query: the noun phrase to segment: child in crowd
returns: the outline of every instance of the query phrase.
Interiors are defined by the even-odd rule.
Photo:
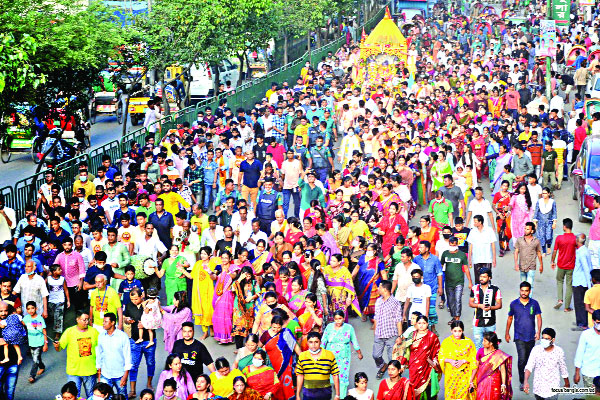
[[[357,400],[374,400],[374,394],[373,390],[367,388],[368,383],[368,379],[367,375],[363,372],[359,372],[355,374],[355,387],[348,391],[348,395],[351,396]]]
[[[148,299],[143,302],[144,309],[144,313],[142,314],[141,321],[143,328],[139,328],[139,339],[135,342],[140,344],[143,340],[143,329],[147,329],[149,332],[149,342],[147,348],[154,345],[154,330],[161,327],[162,319],[160,308],[160,302],[158,298],[158,291],[155,287],[148,288],[147,295]]]
[[[35,301],[28,301],[26,307],[27,315],[24,316],[23,321],[27,330],[27,334],[33,362],[28,380],[30,383],[34,383],[37,376],[41,375],[45,371],[45,366],[42,360],[42,353],[48,350],[46,327],[45,322],[42,316],[37,314],[37,307]]]
[[[144,291],[142,283],[137,279],[135,279],[135,266],[130,265],[125,268],[125,280],[122,281],[119,286],[118,291],[124,309],[127,304],[130,301],[129,294],[134,287],[139,288],[142,292]]]
[[[512,171],[511,166],[512,165],[508,164],[504,166],[504,175],[502,176],[502,180],[507,180],[509,183],[509,188],[514,188],[513,185],[514,180],[515,182],[516,177],[514,173]]]
[[[8,363],[9,359],[9,345],[13,345],[17,354],[18,364],[20,365],[23,359],[20,346],[26,343],[26,331],[22,316],[19,312],[22,312],[21,306],[17,309],[12,308],[12,313],[4,320],[0,321],[0,328],[2,328],[2,336],[6,343],[5,345],[1,346],[3,351],[3,358],[0,362],[0,364]]]
[[[63,330],[64,311],[65,301],[68,309],[70,306],[70,299],[69,294],[64,276],[62,276],[62,268],[57,264],[52,264],[49,269],[49,275],[46,280],[49,294],[48,299],[48,315],[52,317],[54,322],[53,329],[55,333],[55,340],[59,340]]]
[[[176,395],[177,389],[177,384],[175,380],[176,379],[171,378],[164,380],[163,387],[163,395],[159,397],[159,399],[157,400],[182,400]]]

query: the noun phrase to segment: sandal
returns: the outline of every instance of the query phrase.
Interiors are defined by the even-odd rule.
[[[574,310],[571,308],[566,308],[565,307],[564,312],[568,312],[566,313],[571,312]]]
[[[128,397],[129,399],[133,399],[137,397],[137,396],[136,392],[132,392],[134,391],[130,392],[129,391]]]
[[[387,364],[383,364],[385,365],[377,372],[376,378],[379,380],[381,380],[383,377],[387,368]]]
[[[441,300],[439,306],[438,305],[439,309],[444,309],[445,303],[443,300]]]
[[[28,379],[29,383],[33,384],[35,382],[35,378],[33,377],[29,377]]]
[[[560,309],[563,304],[563,301],[561,300],[560,299],[554,307],[554,309],[558,309],[556,310]]]

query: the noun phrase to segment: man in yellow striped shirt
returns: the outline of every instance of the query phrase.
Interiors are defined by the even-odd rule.
[[[340,387],[339,376],[339,369],[333,353],[321,347],[321,335],[317,332],[310,332],[307,337],[307,341],[309,350],[302,352],[299,357],[296,367],[297,383],[297,398],[307,400],[330,400],[333,392],[330,381],[332,376],[335,392],[334,400],[340,400],[339,391]]]

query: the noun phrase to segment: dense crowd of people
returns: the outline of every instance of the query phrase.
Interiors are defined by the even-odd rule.
[[[518,389],[539,399],[557,399],[552,389],[571,386],[564,352],[555,342],[560,331],[543,325],[541,305],[531,295],[537,272],[549,267],[557,273],[557,310],[564,308],[566,321],[575,315],[573,330],[580,332],[573,383],[600,390],[600,213],[595,214],[589,234],[574,235],[571,219],[558,220],[553,192],[561,188],[585,138],[600,129],[600,115],[584,116],[583,103],[587,81],[600,72],[599,63],[578,59],[570,71],[564,67],[566,51],[574,44],[598,49],[599,11],[586,15],[573,5],[570,27],[558,30],[558,53],[552,63],[551,98],[545,97],[544,59],[536,56],[536,30],[547,4],[534,1],[526,7],[527,27],[509,25],[498,35],[468,18],[456,20],[459,10],[452,7],[442,14],[437,36],[431,35],[433,22],[412,26],[406,63],[399,63],[395,78],[358,86],[352,79],[360,65],[358,44],[351,41],[313,66],[307,62],[295,83],[276,82],[252,110],[229,109],[225,97],[217,108],[201,110],[193,124],[184,123],[161,136],[152,122],[160,118],[160,104],[151,103],[145,118],[150,132],[143,147],[134,142],[118,161],[106,155],[97,169],[81,162],[76,180],[68,186],[57,184],[53,171],[47,171],[35,204],[28,205],[21,221],[0,195],[0,374],[6,399],[13,400],[22,360],[32,357],[28,380],[33,385],[44,373],[43,353],[50,347],[66,352],[66,383],[60,392],[64,400],[90,399],[193,400],[224,398],[235,400],[343,399],[352,400],[436,399],[442,390],[446,399],[509,400]],[[352,324],[372,324],[374,342],[371,354],[377,370],[378,391],[369,390],[367,373],[349,374],[353,350],[361,360],[365,352]],[[492,283],[498,257],[513,257],[520,297],[505,304],[500,288]],[[462,299],[467,290],[474,337],[466,338]],[[156,384],[156,348],[160,345],[168,354]],[[450,312],[450,335],[443,339],[439,313]],[[147,386],[139,392],[137,383],[142,357],[146,362]],[[225,345],[221,354],[211,354],[203,343],[209,339]],[[505,330],[501,330],[495,313],[504,306],[509,309]],[[512,340],[517,347],[517,363],[503,350]]]

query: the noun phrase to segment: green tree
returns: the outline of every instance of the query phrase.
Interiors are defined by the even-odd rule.
[[[29,101],[43,108],[50,109],[58,98],[77,96],[78,101],[68,103],[65,110],[69,113],[76,108],[87,104],[87,97],[93,82],[98,79],[98,72],[108,65],[108,60],[121,40],[121,28],[110,11],[99,2],[92,2],[87,8],[79,2],[67,0],[58,0],[51,2],[40,2],[36,0],[24,0],[16,2],[8,0],[0,0],[0,22],[5,32],[10,32],[17,43],[32,38],[36,44],[36,51],[29,56],[29,62],[33,67],[34,73],[46,79],[39,81],[35,91],[24,92],[22,101]]]
[[[155,0],[150,13],[137,19],[136,24],[139,30],[144,32],[144,40],[148,47],[149,68],[156,70],[163,94],[167,85],[171,83],[164,80],[164,73],[167,67],[175,64],[184,66],[184,74],[194,64],[205,63],[211,66],[216,66],[226,57],[239,54],[249,48],[257,48],[268,35],[268,29],[274,22],[268,13],[271,9],[271,3],[267,0],[236,0],[232,1],[222,0]],[[215,94],[219,81],[218,68],[215,68]],[[167,115],[170,110],[163,95],[163,106]],[[261,26],[267,20],[272,21]]]
[[[0,33],[0,117],[4,116],[9,112],[15,103],[25,101],[40,85],[45,83],[45,76],[37,71],[32,61],[38,48],[38,44],[34,37],[27,35],[23,35],[17,40],[12,33]]]

